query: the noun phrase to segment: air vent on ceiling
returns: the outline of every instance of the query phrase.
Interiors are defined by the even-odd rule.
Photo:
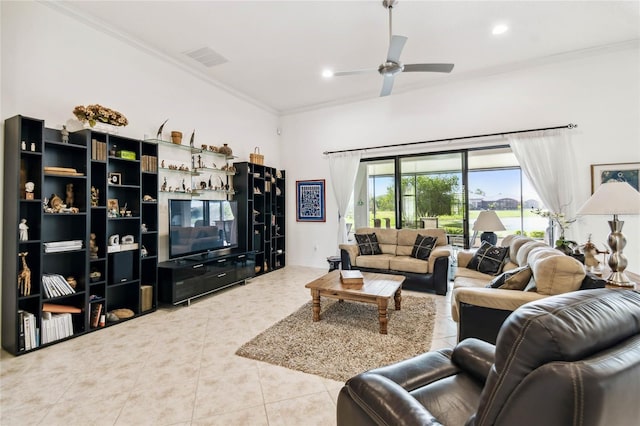
[[[208,47],[204,47],[195,50],[184,52],[186,55],[208,67],[212,67],[228,62],[228,60],[216,52],[212,49]]]

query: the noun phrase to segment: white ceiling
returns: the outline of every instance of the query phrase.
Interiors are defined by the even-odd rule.
[[[375,68],[384,61],[388,45],[388,13],[380,0],[352,1],[69,1],[56,4],[65,12],[169,60],[210,81],[270,110],[283,114],[358,100],[377,98],[382,84],[382,77],[376,73],[324,79],[321,75],[323,69],[343,70]],[[640,36],[640,1],[422,1],[400,0],[393,11],[393,33],[409,37],[401,57],[404,63],[443,62],[456,63],[452,74],[426,73],[403,73],[395,78],[394,93],[486,74],[490,74],[586,54],[606,48],[638,47]],[[188,57],[184,53],[207,46],[229,61],[209,68]],[[493,36],[490,31],[496,23],[506,23],[511,28],[502,36]]]

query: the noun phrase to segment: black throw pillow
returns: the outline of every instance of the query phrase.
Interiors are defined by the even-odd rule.
[[[533,275],[529,265],[525,265],[502,273],[494,278],[486,287],[489,288],[495,288],[517,290],[524,290]]]
[[[482,245],[476,252],[467,266],[468,269],[476,270],[480,272],[492,275],[498,274],[501,270],[505,259],[509,252],[509,247],[497,247],[485,241]]]
[[[605,288],[607,281],[591,273],[587,273],[581,284],[580,290],[593,289],[601,288]]]
[[[414,243],[411,255],[412,257],[423,260],[428,260],[429,256],[435,245],[437,239],[433,237],[429,236],[425,236],[418,234]]]
[[[379,246],[377,238],[375,233],[370,234],[354,234],[359,248],[360,255],[374,255],[383,254]]]

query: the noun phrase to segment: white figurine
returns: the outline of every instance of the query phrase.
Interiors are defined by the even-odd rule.
[[[27,224],[26,225],[27,220],[23,218],[20,222],[19,227],[19,240],[22,241],[26,241],[29,239],[28,234],[28,230],[29,228]]]

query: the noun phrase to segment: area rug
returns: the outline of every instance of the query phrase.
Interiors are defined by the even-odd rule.
[[[340,381],[344,381],[361,372],[396,362],[422,353],[429,350],[432,338],[436,309],[434,300],[429,297],[402,296],[401,311],[395,311],[393,300],[389,302],[388,317],[388,335],[379,334],[377,305],[354,302],[340,302],[330,299],[321,299],[321,321],[312,322],[312,303],[308,302],[292,314],[272,326],[235,351],[237,355]]]

